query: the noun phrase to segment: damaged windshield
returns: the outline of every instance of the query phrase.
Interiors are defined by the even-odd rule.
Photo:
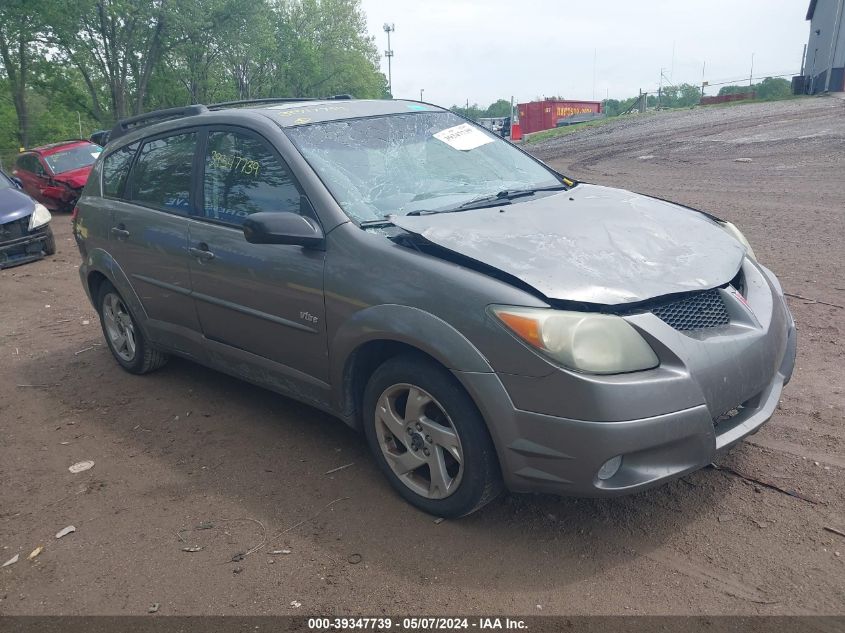
[[[467,122],[450,112],[421,112],[325,122],[286,129],[295,145],[322,179],[345,212],[359,222],[382,220],[388,216],[454,210],[476,201],[516,192],[562,186],[561,180],[554,173],[491,133]]]

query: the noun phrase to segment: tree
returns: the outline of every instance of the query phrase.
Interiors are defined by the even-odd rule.
[[[63,60],[74,65],[83,77],[99,119],[103,118],[105,108],[101,101],[100,85],[105,86],[108,99],[107,108],[111,118],[121,118],[130,113],[136,114],[142,111],[151,75],[168,46],[168,22],[171,15],[171,8],[167,0],[77,0],[65,13],[65,19],[57,20],[52,29],[52,41],[58,48]]]
[[[473,120],[477,120],[482,117],[486,116],[486,110],[481,109],[477,103],[475,103],[467,107],[461,107],[455,105],[451,106],[450,110],[463,117]]]
[[[281,64],[277,71],[276,85],[281,93],[299,96],[324,96],[333,94],[348,93],[358,97],[384,98],[387,94],[385,77],[378,70],[379,58],[374,39],[367,34],[366,20],[358,0],[294,0],[283,10],[277,36]]]
[[[487,108],[484,116],[489,117],[507,117],[512,115],[510,101],[502,99],[498,99]]]
[[[782,99],[792,96],[792,87],[790,82],[783,78],[776,78],[768,77],[755,86],[758,99],[765,100]]]
[[[347,92],[361,98],[386,98],[388,81],[380,71],[378,50],[368,33],[360,0],[38,0],[0,0],[0,143],[0,150],[29,144],[36,138],[46,141],[79,134],[79,128],[108,127],[119,118],[144,111],[180,105],[256,97],[322,96]],[[14,143],[6,140],[9,130],[16,130]]]
[[[30,122],[27,100],[27,94],[32,62],[36,52],[36,43],[38,34],[43,25],[42,20],[43,14],[34,7],[26,0],[4,0],[0,5],[0,60],[12,99],[18,123],[18,141],[22,147],[28,147]]]

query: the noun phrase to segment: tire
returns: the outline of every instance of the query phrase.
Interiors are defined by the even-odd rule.
[[[484,420],[470,397],[448,370],[425,357],[414,355],[402,355],[386,360],[371,376],[365,389],[363,404],[363,425],[368,444],[380,468],[396,491],[408,502],[427,513],[443,518],[456,518],[470,514],[494,499],[503,489],[498,459]],[[411,411],[407,404],[412,401],[417,403]]]
[[[97,308],[105,340],[115,359],[126,371],[135,374],[143,374],[156,370],[165,364],[167,360],[166,355],[150,346],[140,328],[118,292],[109,282],[105,281],[100,285],[97,300]]]
[[[54,235],[52,231],[52,228],[48,226],[46,229],[45,233],[47,237],[44,243],[44,251],[46,256],[53,256],[56,252],[56,244]]]

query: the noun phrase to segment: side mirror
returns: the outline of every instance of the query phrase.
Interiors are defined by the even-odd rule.
[[[11,176],[10,178],[14,184],[18,189],[23,189],[23,183],[21,179],[15,176]]]
[[[275,244],[296,245],[313,248],[323,246],[324,236],[321,227],[313,220],[293,212],[258,212],[247,217],[243,225],[243,232],[246,240],[251,243],[258,244]]]

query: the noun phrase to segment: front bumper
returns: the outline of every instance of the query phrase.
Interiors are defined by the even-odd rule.
[[[0,269],[11,267],[27,263],[41,259],[45,256],[46,248],[46,242],[48,238],[46,231],[42,231],[0,243]]]
[[[551,407],[549,398],[531,410],[530,390],[513,389],[514,377],[499,374],[461,373],[457,375],[472,393],[490,427],[507,486],[515,492],[542,492],[578,496],[614,496],[643,490],[711,464],[716,455],[756,431],[772,416],[784,385],[789,381],[794,367],[797,341],[795,326],[775,278],[761,268],[758,280],[769,278],[764,288],[758,285],[756,306],[761,309],[759,328],[741,328],[736,336],[724,336],[729,346],[738,355],[734,362],[726,355],[718,372],[712,363],[696,365],[696,354],[685,357],[683,366],[674,367],[672,379],[657,371],[652,381],[632,374],[626,378],[604,383],[601,389],[589,382],[587,393],[601,400],[598,405],[587,403],[581,394],[559,390],[555,400],[562,411],[572,401],[571,410],[594,410],[593,420],[562,417],[538,409]],[[606,461],[622,455],[620,469],[608,479],[599,479],[598,471]],[[660,409],[669,403],[687,400],[685,406],[664,414]],[[530,379],[547,390],[546,379]],[[689,348],[673,341],[676,350]],[[636,413],[631,419],[624,417],[626,411]],[[707,345],[701,341],[694,341],[689,345]]]

